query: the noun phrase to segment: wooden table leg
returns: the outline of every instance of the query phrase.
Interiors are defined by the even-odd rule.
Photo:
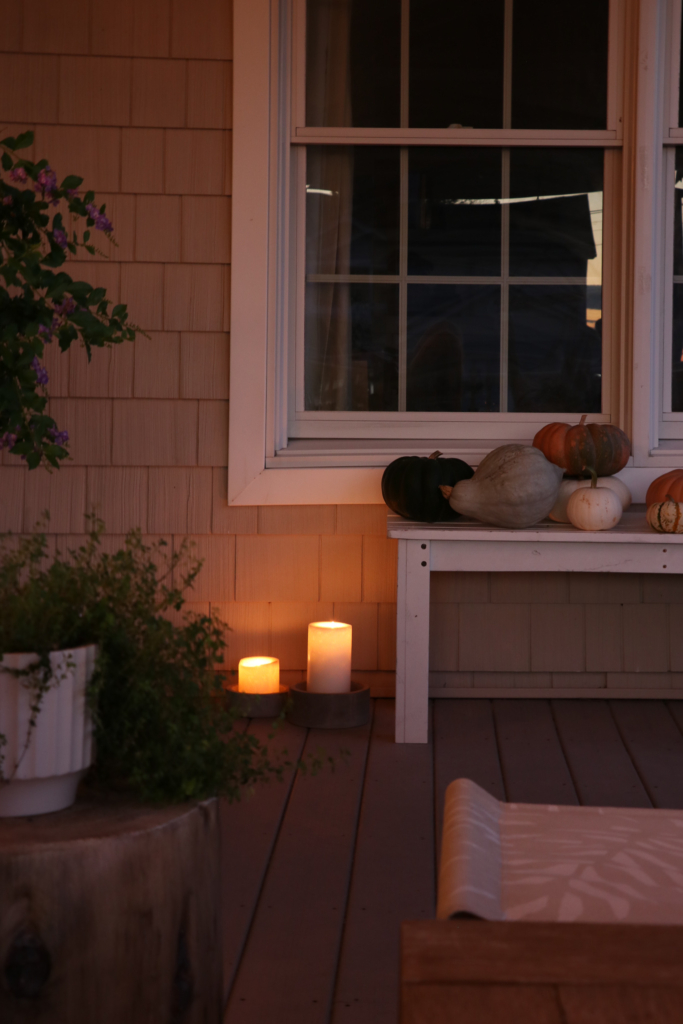
[[[396,700],[396,727],[395,738],[397,743],[426,743],[428,739],[429,628],[430,582],[430,541],[399,540],[398,564]]]

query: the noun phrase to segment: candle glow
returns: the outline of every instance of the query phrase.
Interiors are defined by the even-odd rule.
[[[308,631],[308,654],[307,687],[309,691],[330,693],[349,692],[351,688],[352,625],[331,621],[309,623]]]
[[[258,694],[279,693],[279,659],[271,657],[258,656],[242,658],[239,662],[238,671],[238,686],[239,692]]]

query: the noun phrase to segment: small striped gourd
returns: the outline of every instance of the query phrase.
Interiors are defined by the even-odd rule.
[[[668,493],[665,501],[651,504],[647,511],[647,521],[652,528],[660,533],[683,534],[683,504],[674,500]]]

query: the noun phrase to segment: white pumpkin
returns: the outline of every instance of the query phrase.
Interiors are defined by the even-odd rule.
[[[665,501],[651,504],[648,508],[646,516],[648,524],[658,532],[676,534],[683,534],[683,503],[674,500],[668,493]]]
[[[486,456],[471,479],[458,482],[453,488],[441,487],[442,491],[453,509],[463,515],[470,516],[488,524],[510,528],[522,528],[530,526],[545,518],[555,503],[563,473],[561,468],[548,461],[540,450],[529,446],[513,444],[499,447]]]
[[[566,523],[570,522],[567,512],[567,505],[570,497],[578,488],[591,488],[591,479],[565,478],[561,483],[556,503],[548,516],[556,522]],[[617,477],[608,476],[597,478],[597,488],[607,488],[613,491],[620,499],[623,512],[631,506],[632,497],[628,487]]]
[[[620,499],[612,488],[597,488],[597,476],[593,471],[590,486],[576,489],[570,496],[567,503],[567,514],[570,522],[579,529],[587,531],[598,531],[610,529],[620,521],[623,511]]]

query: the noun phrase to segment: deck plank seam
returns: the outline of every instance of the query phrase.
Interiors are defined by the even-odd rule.
[[[551,718],[556,732],[560,748],[564,757],[568,772],[571,779],[578,802],[580,806],[584,806],[579,786],[577,777],[572,767],[571,761],[568,755],[567,749],[563,740],[561,730],[558,725],[556,714],[555,702],[551,698],[548,702],[550,709]]]
[[[334,975],[333,982],[330,988],[330,998],[327,1010],[326,1023],[331,1024],[337,1000],[339,976],[343,943],[347,922],[349,901],[355,868],[359,834],[359,825],[365,798],[368,762],[371,747],[375,715],[376,700],[372,699],[371,704],[371,712],[368,737],[363,765],[363,779],[358,802],[354,826],[354,839],[347,877],[344,905],[335,960]]]
[[[622,743],[627,753],[651,803],[653,808],[659,807],[659,805],[644,773],[639,767],[638,760],[634,755],[629,742],[620,724],[618,717],[614,712],[614,700],[608,700],[608,704],[609,710],[616,727]]]
[[[261,876],[255,898],[253,902],[248,924],[244,931],[242,941],[239,947],[239,954],[236,958],[234,967],[229,982],[223,981],[224,991],[222,1017],[226,1017],[233,990],[249,941],[262,897],[266,879],[268,875],[292,795],[299,768],[295,765],[288,783],[288,791],[283,802],[279,818],[273,832],[273,836]],[[301,742],[297,759],[301,757],[306,746],[310,730],[306,729]],[[247,730],[254,720],[250,720]]]

